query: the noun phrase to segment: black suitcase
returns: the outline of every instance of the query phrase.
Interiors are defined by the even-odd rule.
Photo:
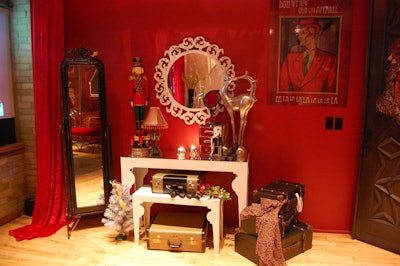
[[[281,239],[282,243],[282,247],[285,260],[287,260],[312,248],[313,227],[305,223],[300,222],[291,229],[285,236],[285,237]],[[259,258],[255,252],[256,246],[257,236],[245,233],[236,233],[235,236],[235,251],[248,259],[257,265],[259,262]]]
[[[284,237],[287,232],[292,228],[293,224],[297,223],[298,214],[297,216],[295,212],[287,212],[283,214],[278,214],[278,221],[281,234],[281,237]],[[249,234],[253,235],[257,235],[256,228],[255,223],[256,225],[256,218],[254,215],[253,217],[241,221],[241,225],[240,226],[241,230]]]
[[[303,202],[304,194],[304,186],[303,184],[284,181],[276,181],[253,192],[253,203],[260,203],[261,198],[265,198],[282,201],[286,199],[287,201],[281,208],[278,216],[279,220],[279,224],[281,229],[281,233],[282,237],[291,229],[293,225],[297,224],[298,220],[298,213],[301,211]],[[254,234],[255,230],[255,220],[251,220],[243,223],[247,228],[240,227],[247,233]]]
[[[253,196],[253,203],[260,203],[260,198],[266,198],[273,199],[281,201],[287,199],[287,204],[283,205],[280,211],[281,214],[286,212],[295,210],[298,203],[297,199],[296,194],[297,193],[299,197],[304,198],[304,189],[305,189],[303,184],[284,181],[276,181],[272,183],[259,189],[254,191]]]
[[[151,184],[152,192],[155,193],[171,194],[171,192],[175,192],[176,196],[180,193],[195,195],[197,191],[199,186],[203,181],[203,175],[201,172],[172,170],[162,170],[152,175],[151,180]]]

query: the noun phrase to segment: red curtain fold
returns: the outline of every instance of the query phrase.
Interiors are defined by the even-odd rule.
[[[182,79],[182,75],[184,72],[184,62],[183,57],[181,57],[174,63],[169,74],[169,86],[171,89],[175,100],[179,103],[183,105],[185,104],[184,99],[185,95],[185,91],[184,83]]]
[[[19,241],[48,236],[54,233],[66,224],[65,205],[63,198],[62,153],[62,148],[60,139],[61,111],[60,78],[59,67],[64,55],[65,48],[64,39],[64,5],[63,0],[31,0],[32,65],[33,74],[35,122],[37,173],[37,186],[35,204],[31,224],[8,232]]]

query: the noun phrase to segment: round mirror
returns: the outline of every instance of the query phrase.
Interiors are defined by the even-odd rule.
[[[211,115],[210,111],[204,105],[203,101],[206,94],[211,91],[219,91],[222,87],[226,76],[235,77],[234,67],[229,57],[223,56],[223,50],[216,45],[208,42],[201,36],[193,38],[186,37],[181,44],[171,46],[165,53],[165,57],[159,60],[154,77],[156,81],[156,96],[162,105],[166,106],[167,112],[184,120],[186,124],[190,125],[195,123],[204,125]],[[214,116],[223,110],[223,105],[218,104],[214,109]]]

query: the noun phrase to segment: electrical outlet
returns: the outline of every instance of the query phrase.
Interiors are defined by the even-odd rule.
[[[333,117],[326,117],[325,125],[325,129],[330,130],[334,129],[333,128],[333,123],[334,121]]]
[[[343,126],[343,118],[339,117],[338,117],[336,118],[335,119],[335,130],[342,130]]]

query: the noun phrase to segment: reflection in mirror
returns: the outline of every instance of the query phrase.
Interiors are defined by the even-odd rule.
[[[70,110],[71,133],[73,152],[73,161],[75,177],[76,198],[77,208],[100,205],[104,204],[104,196],[102,184],[103,177],[102,168],[102,146],[101,142],[100,109],[98,93],[98,71],[94,65],[73,65],[68,67],[68,74]]]
[[[156,96],[169,113],[184,120],[186,124],[190,125],[194,123],[205,124],[210,115],[210,111],[203,105],[203,98],[206,93],[213,90],[220,90],[223,85],[225,76],[234,77],[234,67],[229,57],[223,55],[223,50],[216,45],[208,43],[201,35],[194,38],[190,37],[185,38],[181,44],[171,46],[165,53],[165,57],[159,60],[154,77],[156,81]],[[215,109],[215,116],[223,110],[223,105],[218,105]]]
[[[203,108],[203,98],[206,93],[212,90],[218,90],[222,87],[224,79],[224,74],[223,69],[216,59],[203,53],[194,52],[182,56],[176,60],[176,61],[172,66],[169,75],[168,84],[175,100],[180,104],[189,108]]]
[[[108,201],[109,181],[111,173],[109,136],[105,110],[105,93],[104,68],[101,61],[92,57],[92,52],[80,47],[68,52],[61,65],[61,89],[63,112],[63,150],[67,191],[66,195],[67,219],[77,218],[72,226],[68,226],[68,237],[81,216],[100,213],[104,211]]]

